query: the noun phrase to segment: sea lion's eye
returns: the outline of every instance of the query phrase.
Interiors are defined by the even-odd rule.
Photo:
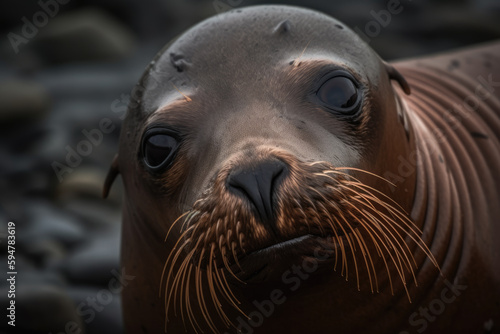
[[[317,96],[324,106],[335,111],[345,114],[354,114],[358,108],[361,95],[357,86],[350,77],[344,74],[340,74],[340,75],[332,77],[325,81],[321,86],[317,92]]]
[[[157,170],[169,165],[178,146],[178,140],[172,135],[157,130],[159,129],[152,129],[146,134],[143,146],[143,154],[146,165],[153,170]]]

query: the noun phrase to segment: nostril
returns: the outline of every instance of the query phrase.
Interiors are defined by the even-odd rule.
[[[232,172],[228,179],[229,190],[236,190],[240,191],[244,195],[250,198],[254,197],[258,192],[257,188],[258,184],[255,180],[255,176],[253,172],[249,170],[237,170],[239,171]]]
[[[271,185],[269,189],[269,195],[272,201],[272,196],[273,194],[279,186],[285,174],[286,167],[283,162],[282,164],[281,161],[279,166],[275,166],[278,168],[273,169],[273,173],[271,177]]]
[[[255,207],[262,221],[271,221],[274,216],[274,195],[285,175],[287,170],[287,165],[279,160],[273,160],[269,161],[265,161],[253,166],[244,168],[237,168],[230,173],[227,180],[227,189],[237,195],[242,197],[252,203]]]

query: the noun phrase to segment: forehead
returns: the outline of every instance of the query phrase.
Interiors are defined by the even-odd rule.
[[[178,97],[177,88],[188,94],[201,89],[208,93],[211,88],[218,90],[237,90],[238,87],[252,85],[261,87],[273,80],[262,80],[270,76],[277,77],[296,60],[328,62],[350,70],[370,80],[378,76],[378,58],[368,46],[354,33],[342,23],[326,15],[313,11],[294,7],[280,6],[255,6],[231,11],[204,21],[184,33],[159,55],[145,80],[146,95],[143,101],[148,101],[149,105],[144,105],[143,111],[151,112],[164,105],[174,96]]]

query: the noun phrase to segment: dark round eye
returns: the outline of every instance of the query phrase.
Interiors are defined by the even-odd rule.
[[[360,96],[358,89],[353,80],[345,76],[337,76],[329,79],[321,85],[317,93],[317,95],[321,102],[327,107],[345,114],[350,114],[356,112],[359,102]]]
[[[168,165],[171,161],[176,149],[178,145],[178,140],[174,137],[168,134],[164,133],[158,133],[157,131],[153,131],[152,134],[146,136],[144,141],[143,152],[145,162],[150,168],[155,169],[159,169]]]

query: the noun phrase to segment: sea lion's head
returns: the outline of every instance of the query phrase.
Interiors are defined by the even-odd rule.
[[[123,176],[127,194],[126,210],[137,228],[155,231],[161,239],[168,233],[164,251],[170,252],[162,281],[167,290],[168,303],[187,292],[187,285],[206,279],[210,289],[237,304],[229,291],[231,284],[263,283],[279,280],[284,270],[294,263],[317,256],[318,249],[329,249],[329,255],[321,259],[319,267],[338,270],[340,276],[353,269],[355,257],[373,289],[380,265],[391,275],[405,279],[413,265],[406,239],[419,240],[418,234],[408,217],[415,187],[415,176],[407,178],[396,187],[384,176],[398,174],[398,163],[412,152],[412,133],[399,98],[391,83],[394,78],[407,94],[410,88],[395,69],[383,62],[366,43],[341,22],[317,12],[292,7],[268,6],[234,10],[203,21],[177,38],[161,51],[148,68],[135,90],[121,134],[119,156],[116,164]],[[217,308],[218,302],[213,299],[202,307]]]

